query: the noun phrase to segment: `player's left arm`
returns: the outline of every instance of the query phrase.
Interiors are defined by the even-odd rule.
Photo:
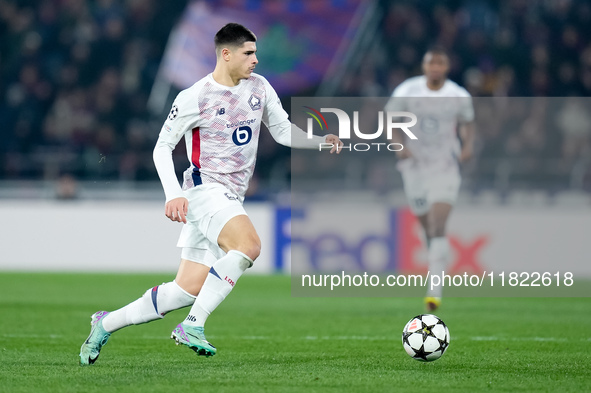
[[[343,143],[336,135],[330,134],[323,136],[309,135],[290,121],[287,113],[283,108],[279,99],[274,89],[265,80],[267,99],[264,108],[262,121],[266,125],[276,142],[289,147],[307,149],[317,149],[322,145],[326,147],[330,147],[330,154],[335,153],[340,154]]]
[[[459,125],[459,135],[462,142],[462,146],[459,159],[460,162],[465,162],[473,156],[474,147],[475,131],[475,125],[474,121],[464,123]]]
[[[475,129],[475,121],[474,123],[475,116],[472,98],[468,92],[464,89],[462,89],[462,96],[460,99],[460,109],[458,114],[459,130],[459,134],[462,144],[459,160],[461,162],[465,162],[473,156],[474,151]]]

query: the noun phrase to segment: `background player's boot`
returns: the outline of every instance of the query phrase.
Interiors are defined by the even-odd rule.
[[[425,297],[424,301],[426,306],[427,310],[432,312],[438,309],[441,305],[441,298],[439,297]]]
[[[102,325],[102,319],[110,313],[106,311],[100,311],[95,313],[91,317],[91,331],[89,336],[83,344],[82,343],[80,354],[80,365],[86,365],[93,364],[98,359],[101,349],[107,342],[111,334],[105,331]]]
[[[213,345],[206,340],[203,327],[194,327],[185,325],[181,322],[171,334],[171,339],[175,340],[177,345],[185,345],[192,349],[200,356],[212,356],[216,354],[217,350]]]

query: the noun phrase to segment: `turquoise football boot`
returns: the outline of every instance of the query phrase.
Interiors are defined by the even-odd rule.
[[[94,313],[91,317],[91,328],[90,335],[82,345],[80,352],[80,365],[89,365],[94,363],[98,359],[101,349],[107,342],[111,334],[105,331],[102,324],[103,318],[110,313],[106,311],[101,311]]]
[[[207,357],[215,355],[217,351],[213,345],[206,340],[203,327],[194,327],[185,325],[181,322],[174,330],[171,335],[171,339],[175,340],[177,345],[186,345],[194,351],[200,356],[205,356]]]

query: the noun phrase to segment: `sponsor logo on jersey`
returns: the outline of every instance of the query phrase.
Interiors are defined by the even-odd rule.
[[[163,128],[166,132],[171,132],[172,128],[168,125],[164,125]]]
[[[254,118],[252,119],[250,119],[236,122],[228,123],[226,124],[226,128],[233,128],[242,126],[246,126],[251,124],[255,122],[257,120]]]
[[[253,111],[257,110],[261,108],[261,99],[253,93],[248,100],[248,103],[251,108]]]
[[[238,146],[242,146],[245,145],[249,143],[252,137],[252,130],[251,128],[247,126],[243,126],[235,129],[232,135],[232,142]]]
[[[222,108],[217,109],[216,114],[216,116],[223,115],[225,114],[225,108],[222,107]]]
[[[178,115],[179,110],[178,109],[177,105],[173,105],[173,106],[168,116],[169,121],[170,120],[174,120]]]

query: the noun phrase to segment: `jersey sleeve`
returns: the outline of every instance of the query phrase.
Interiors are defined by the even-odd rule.
[[[391,97],[405,97],[407,94],[407,84],[409,84],[405,81],[396,87],[392,93]]]
[[[190,96],[186,91],[182,91],[176,98],[161,130],[153,154],[153,159],[164,190],[167,202],[173,199],[183,196],[182,189],[176,177],[172,155],[174,149],[186,132],[192,130],[199,122],[199,109],[196,103],[196,99],[193,104]]]
[[[198,123],[200,119],[199,110],[196,99],[187,90],[180,92],[174,101],[170,112],[167,117],[159,135],[159,139],[172,144],[176,145],[184,135],[188,131],[194,128]]]
[[[472,98],[468,91],[461,87],[459,97],[460,95],[460,105],[457,118],[459,123],[462,124],[468,123],[474,121],[475,116]]]
[[[397,87],[396,87],[392,93],[390,98],[385,106],[385,110],[390,112],[401,111],[406,111],[406,101],[404,98],[407,94],[406,83],[404,82]]]
[[[313,149],[318,148],[319,143],[325,143],[325,138],[320,136],[313,136],[310,139],[305,132],[295,125],[290,122],[287,112],[283,108],[276,92],[268,82],[264,79],[266,95],[266,100],[262,120],[269,130],[274,139],[279,143],[288,147]]]

